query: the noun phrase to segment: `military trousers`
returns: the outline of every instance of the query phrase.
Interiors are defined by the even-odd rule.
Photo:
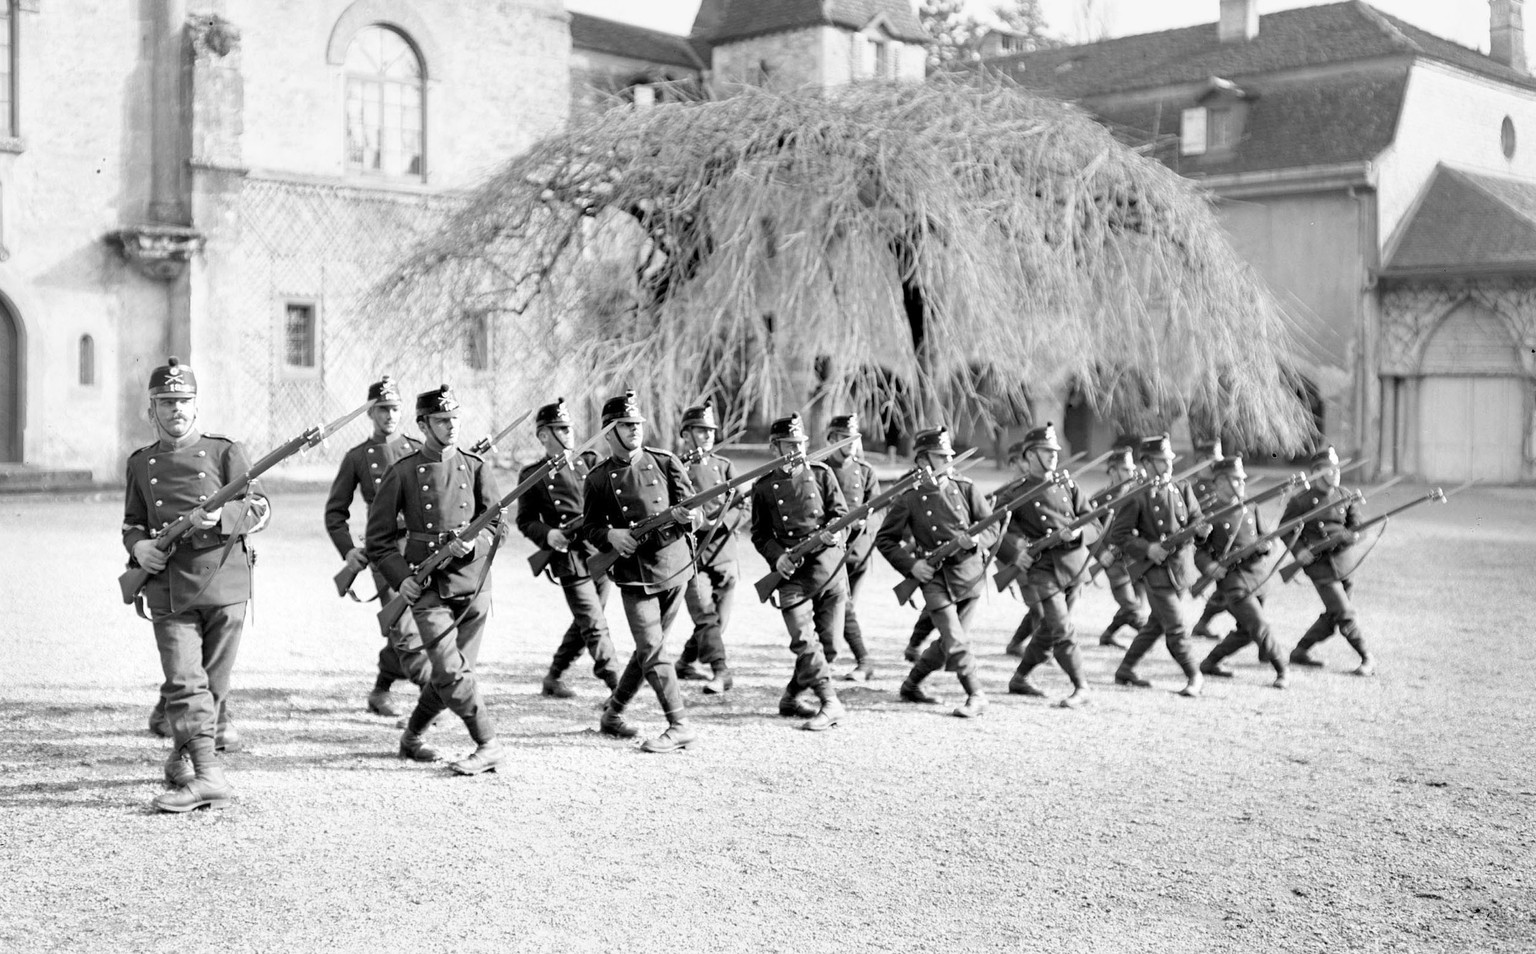
[[[922,652],[908,680],[915,683],[932,671],[942,668],[954,672],[963,679],[968,679],[975,673],[977,665],[969,647],[968,632],[969,623],[979,602],[979,596],[972,596],[956,601],[950,600],[946,592],[943,598],[946,605],[937,606],[930,600],[924,613],[939,635]]]
[[[378,668],[380,683],[406,680],[417,686],[425,685],[429,676],[429,666],[423,649],[419,630],[411,613],[401,615],[392,633],[379,624],[385,642],[378,655]],[[380,606],[388,604],[399,593],[376,568],[372,568],[372,574]]]
[[[241,639],[248,603],[193,607],[175,613],[152,610],[152,622],[164,678],[161,691],[175,746],[179,750],[192,740],[205,738],[213,741],[230,686],[231,674]]]
[[[1263,597],[1251,593],[1238,598],[1235,593],[1223,599],[1222,609],[1231,613],[1237,623],[1236,628],[1214,647],[1207,659],[1212,662],[1225,658],[1239,651],[1251,643],[1257,645],[1260,662],[1270,662],[1280,659],[1263,608]]]
[[[1117,610],[1105,632],[1111,635],[1124,626],[1139,630],[1146,622],[1148,615],[1144,607],[1144,589],[1132,580],[1128,572],[1117,567],[1111,567],[1106,574],[1112,595],[1117,605]]]
[[[848,597],[848,582],[843,568],[839,566],[832,579],[818,589],[811,584],[791,578],[780,585],[778,592],[782,615],[790,638],[789,648],[795,658],[794,674],[790,683],[790,691],[797,692],[826,685],[831,678],[824,648],[829,643],[834,645],[843,633]]]
[[[685,602],[694,628],[681,657],[682,661],[690,663],[696,660],[710,666],[726,663],[726,655],[723,633],[729,622],[737,583],[737,568],[734,560],[718,563],[700,563],[695,574],[685,586]]]
[[[665,651],[666,635],[683,604],[684,583],[655,593],[646,593],[641,586],[620,586],[624,610],[634,641],[634,650],[624,668],[610,700],[610,706],[620,712],[634,698],[643,682],[651,686],[669,723],[682,722],[684,707],[674,665]]]
[[[564,633],[552,659],[549,675],[557,678],[567,671],[584,652],[589,653],[593,661],[593,673],[598,679],[611,687],[617,679],[616,654],[609,631],[605,611],[606,602],[612,585],[605,575],[597,578],[573,576],[559,579],[565,601],[572,615],[572,622]]]
[[[1020,671],[1025,672],[1049,659],[1056,648],[1071,646],[1075,635],[1071,616],[1082,588],[1075,584],[1063,589],[1052,580],[1049,585],[1043,582],[1034,587],[1038,605],[1039,623],[1023,650]]]
[[[1192,677],[1197,672],[1183,619],[1181,603],[1182,591],[1172,587],[1153,584],[1146,587],[1150,612],[1147,620],[1138,631],[1120,664],[1120,670],[1132,671],[1161,635],[1169,652],[1187,677]]]
[[[412,606],[411,611],[421,635],[429,665],[429,679],[423,689],[408,724],[410,732],[423,733],[438,714],[446,708],[462,719],[477,745],[494,739],[494,725],[479,689],[475,669],[491,601],[489,593],[483,590],[473,597],[443,598],[434,590],[426,590]]]
[[[869,568],[869,559],[867,558],[856,566],[846,566],[847,586],[847,594],[843,627],[843,637],[856,663],[861,663],[866,660],[868,653],[856,612],[855,604],[860,588]],[[823,641],[823,651],[828,663],[832,662],[837,656],[837,650],[835,645]]]
[[[1358,625],[1356,614],[1351,598],[1353,587],[1352,581],[1346,578],[1338,581],[1326,582],[1312,581],[1325,610],[1304,634],[1298,644],[1297,651],[1303,651],[1330,638],[1335,632],[1339,633],[1362,658],[1367,656],[1368,652]]]

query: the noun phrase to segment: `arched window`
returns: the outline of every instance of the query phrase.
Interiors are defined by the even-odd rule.
[[[346,160],[348,171],[402,177],[424,177],[424,72],[421,59],[412,43],[398,31],[378,24],[360,29],[348,46],[345,61],[346,83]]]
[[[81,336],[78,343],[78,381],[81,386],[94,386],[96,382],[96,361],[94,340],[91,335],[87,334]]]

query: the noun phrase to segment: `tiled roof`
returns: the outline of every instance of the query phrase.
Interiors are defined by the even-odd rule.
[[[706,5],[717,8],[708,14],[702,8],[695,26],[696,38],[714,45],[771,33],[827,25],[859,30],[881,15],[885,16],[889,31],[896,39],[923,44],[931,39],[922,28],[908,0],[716,0],[712,5],[706,0]],[[705,18],[718,18],[718,26],[700,29]]]
[[[1215,23],[1111,39],[1089,44],[1035,51],[990,59],[983,67],[1004,72],[1025,86],[1075,100],[1094,96],[1200,81],[1212,76],[1236,79],[1287,70],[1392,56],[1415,56],[1449,63],[1486,75],[1536,89],[1536,78],[1513,70],[1481,53],[1436,36],[1380,12],[1359,0],[1297,8],[1260,16],[1259,33],[1250,41],[1222,43]]]
[[[1180,156],[1178,139],[1182,109],[1195,104],[1181,99],[1102,109],[1095,114],[1123,141],[1134,146],[1155,143],[1150,154],[1186,177],[1194,177],[1334,164],[1373,159],[1392,143],[1408,78],[1406,64],[1377,71],[1299,81],[1243,83],[1242,89],[1250,96],[1241,138],[1234,150],[1200,156]]]
[[[573,47],[656,63],[683,67],[700,71],[706,67],[685,37],[579,13],[571,12],[570,17],[570,30]]]
[[[1404,273],[1430,272],[1443,273],[1501,271],[1536,271],[1536,181],[1493,176],[1454,169],[1442,164],[1437,168],[1417,208],[1405,226],[1385,271]]]

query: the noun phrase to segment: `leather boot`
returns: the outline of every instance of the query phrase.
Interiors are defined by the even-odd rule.
[[[560,675],[551,669],[543,679],[541,685],[541,694],[548,697],[563,699],[573,698],[576,694],[563,680]]]
[[[631,739],[639,735],[638,731],[623,718],[624,705],[615,703],[611,697],[604,707],[600,720],[599,727],[601,734],[620,739]]]
[[[820,702],[820,708],[805,722],[800,725],[801,729],[814,732],[824,731],[837,725],[847,712],[830,684],[824,682],[812,688]]]
[[[190,758],[184,750],[178,750],[172,752],[164,765],[163,775],[168,787],[172,789],[176,789],[189,784],[195,777],[195,770]]]
[[[952,714],[956,717],[966,719],[978,718],[984,713],[988,705],[988,700],[980,685],[979,679],[973,674],[959,676],[959,681],[967,696],[965,702],[953,710]]]
[[[873,669],[867,658],[858,659],[853,670],[842,676],[843,681],[862,683],[867,683],[873,680],[874,676]]]
[[[675,666],[677,678],[686,681],[708,681],[711,677],[692,663],[679,661]]]
[[[508,756],[508,752],[498,740],[493,738],[479,743],[476,750],[464,759],[450,763],[450,767],[455,773],[468,776],[480,774],[489,771],[496,771]]]
[[[940,703],[940,699],[926,692],[920,684],[913,682],[910,676],[901,685],[899,691],[899,697],[902,701],[919,704],[936,705]]]
[[[724,662],[712,663],[713,677],[702,688],[703,693],[713,695],[725,694],[733,687],[734,681],[732,672]]]
[[[161,812],[184,813],[203,807],[222,809],[229,805],[232,793],[212,741],[206,738],[198,738],[189,741],[186,747],[194,768],[194,777],[189,783],[158,796],[153,801],[153,807]]]
[[[1054,656],[1073,686],[1073,693],[1055,703],[1057,708],[1074,709],[1087,704],[1090,700],[1086,677],[1083,674],[1080,655],[1075,644],[1055,647]]]
[[[1284,689],[1288,687],[1289,683],[1289,677],[1288,670],[1285,663],[1278,659],[1273,659],[1272,662],[1276,672],[1276,678],[1271,684],[1272,687],[1278,689]]]
[[[778,705],[778,713],[781,717],[792,718],[808,718],[815,715],[818,708],[800,698],[800,693],[792,682],[784,691],[780,698]]]
[[[376,689],[369,694],[367,701],[367,708],[369,712],[388,717],[397,717],[401,715],[400,710],[392,703],[392,693],[388,689],[380,690]]]
[[[1210,639],[1216,639],[1220,638],[1209,628],[1212,620],[1224,610],[1215,607],[1208,601],[1204,607],[1201,615],[1190,631],[1190,637]]]
[[[148,728],[151,733],[162,738],[172,738],[173,731],[166,713],[166,702],[162,695],[152,710],[148,720]]]
[[[439,752],[425,741],[421,734],[414,733],[407,729],[401,737],[397,753],[399,758],[419,762],[429,763],[439,761],[441,757]]]
[[[1111,624],[1100,636],[1098,642],[1100,646],[1112,647],[1120,649],[1126,649],[1129,644],[1122,640],[1116,635],[1121,627],[1115,624]]]
[[[1032,683],[1028,676],[1037,666],[1026,660],[1019,665],[1009,683],[1007,691],[1011,694],[1033,697],[1041,697],[1046,694]]]
[[[646,740],[640,747],[642,751],[655,754],[665,754],[684,750],[694,743],[698,737],[697,731],[685,723],[679,721],[670,723],[668,728],[658,737]]]
[[[1322,668],[1324,663],[1310,654],[1310,644],[1299,643],[1289,654],[1289,661],[1291,665],[1313,668]]]
[[[216,730],[215,746],[218,752],[240,752],[243,748],[243,737],[241,733],[232,722],[227,722],[218,726]]]
[[[1352,673],[1358,676],[1369,676],[1374,675],[1375,671],[1374,661],[1364,643],[1363,637],[1354,619],[1350,618],[1340,626],[1340,633],[1349,645],[1357,652],[1361,660],[1360,664]]]
[[[1228,656],[1227,639],[1223,641],[1213,648],[1199,665],[1199,671],[1205,675],[1221,678],[1234,678],[1233,670],[1221,664],[1222,660]]]

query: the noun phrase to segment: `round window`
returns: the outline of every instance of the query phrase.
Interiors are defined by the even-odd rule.
[[[1507,159],[1513,159],[1517,144],[1515,127],[1511,118],[1507,116],[1502,120],[1500,137],[1502,152]]]

